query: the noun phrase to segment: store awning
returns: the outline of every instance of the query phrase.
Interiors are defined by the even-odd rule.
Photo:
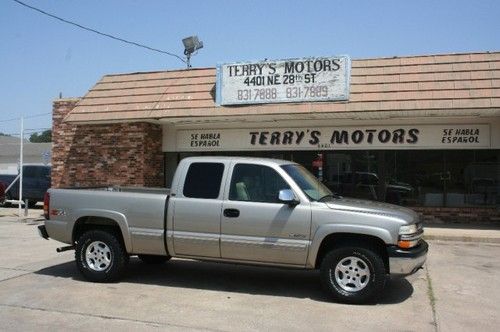
[[[325,102],[272,104],[222,107],[215,104],[215,89],[216,73],[215,68],[210,68],[111,75],[106,75],[87,93],[67,116],[64,121],[75,123],[95,123],[151,121],[165,122],[208,121],[223,121],[229,119],[262,118],[270,119],[291,118],[317,119],[326,118],[367,118],[435,116],[480,116],[497,115],[500,108],[500,52],[400,57],[352,60],[350,93],[349,102]]]

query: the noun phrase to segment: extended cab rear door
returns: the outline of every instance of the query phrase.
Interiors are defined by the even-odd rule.
[[[183,176],[180,180],[180,187],[175,194],[170,197],[173,208],[173,244],[175,255],[220,258],[220,225],[224,184],[228,169],[229,161],[219,161],[200,160],[196,160],[190,163],[184,171]]]

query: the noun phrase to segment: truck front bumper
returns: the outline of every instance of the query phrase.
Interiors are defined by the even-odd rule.
[[[413,248],[407,249],[402,249],[396,246],[392,246],[388,247],[389,267],[391,276],[406,276],[414,273],[423,266],[424,262],[426,261],[428,249],[428,245],[426,241],[421,240],[419,245]]]

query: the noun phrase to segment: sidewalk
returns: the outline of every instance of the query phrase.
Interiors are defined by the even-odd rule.
[[[41,219],[43,219],[43,210],[42,206],[37,206],[36,208],[28,209],[28,215],[24,217],[24,209],[21,210],[21,220],[26,220],[31,221]],[[0,218],[4,217],[8,217],[10,221],[11,220],[15,219],[19,219],[18,212],[18,208],[17,206],[15,207],[0,207]]]
[[[500,243],[500,227],[496,226],[473,225],[467,224],[454,224],[450,225],[441,224],[437,225],[424,225],[424,238],[428,240],[458,241],[469,242],[494,243]]]

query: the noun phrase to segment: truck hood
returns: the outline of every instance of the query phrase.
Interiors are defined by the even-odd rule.
[[[342,198],[331,201],[325,203],[330,209],[355,212],[360,213],[384,215],[397,218],[402,220],[409,224],[416,223],[419,219],[418,214],[413,210],[403,207],[391,204],[366,200],[347,198]]]

